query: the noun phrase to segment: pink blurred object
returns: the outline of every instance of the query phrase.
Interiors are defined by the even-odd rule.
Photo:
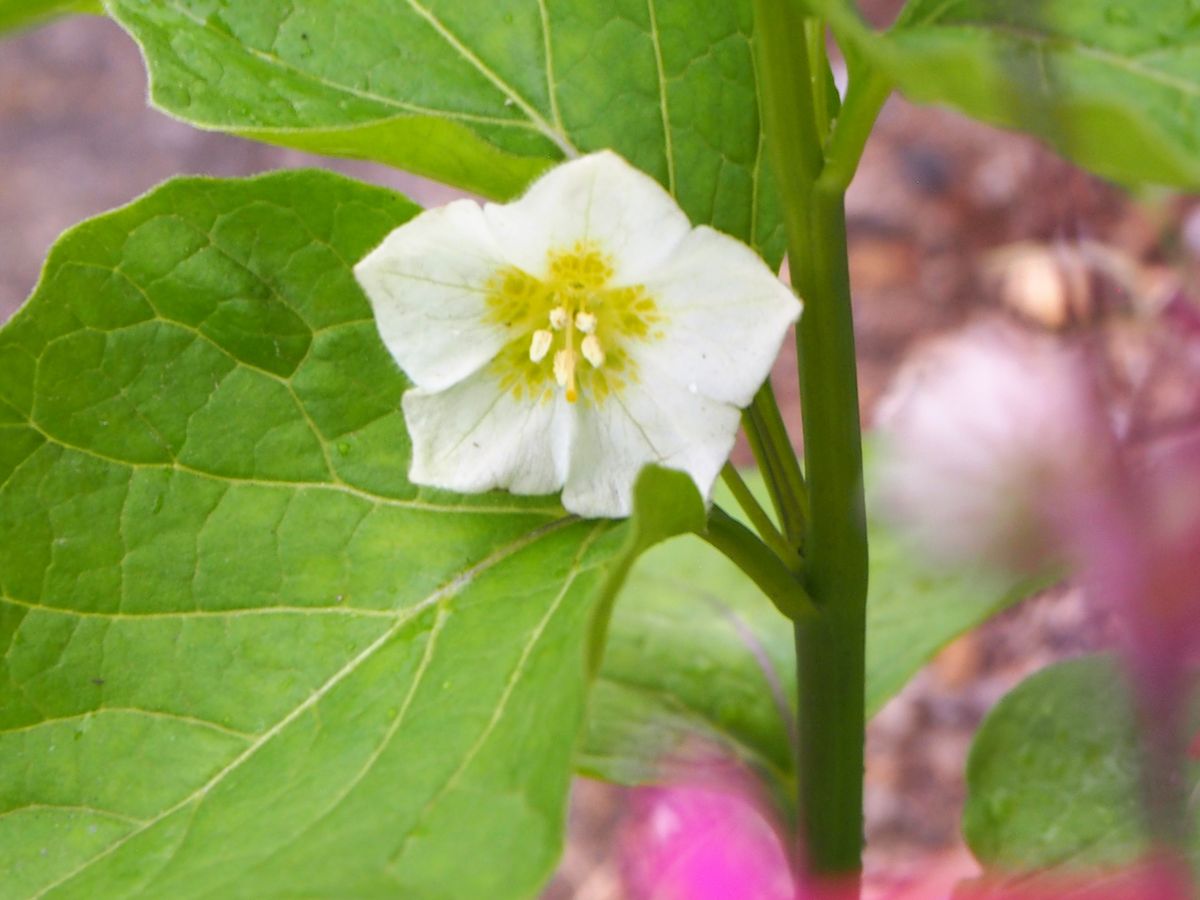
[[[1189,752],[1188,701],[1194,687],[1196,665],[1200,652],[1200,444],[1193,440],[1158,439],[1153,445],[1126,453],[1126,464],[1105,493],[1096,495],[1090,515],[1077,519],[1073,528],[1079,571],[1090,598],[1116,612],[1122,625],[1122,651],[1131,679],[1142,736],[1144,800],[1151,837],[1161,846],[1185,847],[1191,825],[1186,777]]]
[[[859,896],[857,885],[829,883],[796,887],[772,815],[759,800],[750,777],[730,769],[708,783],[635,789],[622,842],[623,871],[626,894],[632,900],[853,900]],[[959,880],[979,869],[965,857],[941,872],[935,867],[905,886],[868,889],[864,896],[877,900],[1152,900],[1188,900],[1192,897],[1186,869],[1174,866],[1168,857],[1118,870],[1069,876],[1026,874],[1017,881],[982,878],[965,882]]]
[[[1185,848],[1191,819],[1187,809],[1187,703],[1200,646],[1200,433],[1185,416],[1171,429],[1148,433],[1134,428],[1118,439],[1083,354],[1060,343],[1005,327],[973,328],[933,345],[908,370],[880,412],[885,455],[881,469],[880,503],[934,558],[1032,572],[1052,561],[1072,565],[1092,602],[1115,613],[1124,627],[1123,654],[1131,676],[1142,735],[1143,799],[1151,840],[1165,854]],[[1200,356],[1200,338],[1168,316],[1173,355]]]
[[[793,900],[797,897],[786,856],[770,812],[759,802],[748,777],[730,770],[701,784],[637,789],[634,793],[630,821],[623,840],[624,872],[628,894],[634,900]]]

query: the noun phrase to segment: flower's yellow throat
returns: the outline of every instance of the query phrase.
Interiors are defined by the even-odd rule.
[[[486,287],[489,318],[504,325],[515,336],[492,362],[492,369],[515,398],[539,397],[545,402],[553,398],[555,386],[562,389],[568,402],[575,403],[582,394],[597,405],[637,378],[636,368],[628,352],[630,341],[646,341],[661,337],[662,317],[653,299],[642,286],[609,287],[614,272],[609,256],[592,243],[581,242],[567,250],[552,250],[548,255],[545,277],[538,278],[512,266],[497,272]]]

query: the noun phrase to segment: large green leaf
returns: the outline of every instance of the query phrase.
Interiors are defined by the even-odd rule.
[[[1054,665],[1028,678],[997,705],[978,732],[967,767],[968,796],[964,814],[964,833],[976,857],[988,868],[1016,875],[1041,869],[1046,876],[1074,869],[1119,866],[1133,862],[1148,850],[1139,800],[1139,753],[1127,686],[1112,657],[1089,657]],[[1189,785],[1179,787],[1191,794],[1200,771],[1194,766]]]
[[[663,766],[687,765],[695,748],[714,745],[744,760],[764,776],[781,797],[788,797],[794,773],[788,735],[795,669],[791,627],[741,571],[694,536],[684,536],[650,551],[636,564],[617,605],[600,679],[592,694],[586,739],[579,765],[584,773],[628,784],[651,782],[663,776]],[[1033,592],[1035,584],[1008,584],[973,573],[934,572],[912,558],[901,535],[882,522],[870,522],[871,552],[867,647],[867,715],[874,715],[933,655],[955,637]],[[718,501],[733,509],[730,497],[718,490]]]
[[[705,5],[692,0],[492,0],[486,3],[435,0],[106,0],[108,10],[141,44],[151,74],[151,99],[161,109],[194,124],[306,150],[378,160],[497,197],[513,196],[540,170],[567,155],[612,147],[671,188],[694,221],[707,223],[767,249],[776,261],[782,252],[782,232],[771,192],[762,183],[768,168],[761,150],[750,36],[752,21],[747,0]]]
[[[70,13],[86,13],[97,14],[101,13],[100,0],[0,0],[0,32],[37,23],[54,16]]]
[[[406,383],[381,344],[350,266],[416,209],[396,194],[307,171],[240,182],[180,180],[66,235],[55,248],[35,296],[0,333],[0,832],[3,897],[528,896],[551,869],[559,849],[573,745],[582,719],[593,615],[637,550],[671,530],[699,525],[700,501],[682,476],[651,472],[638,485],[638,508],[653,511],[634,528],[569,518],[552,498],[463,497],[412,487],[405,481],[409,445],[397,405]]]
[[[1063,0],[911,0],[894,28],[884,35],[873,34],[853,15],[850,0],[809,0],[832,17],[849,43],[889,74],[913,100],[947,104],[986,122],[1033,132],[1085,167],[1121,182],[1146,182],[1195,187],[1200,184],[1200,8],[1191,0],[1112,0],[1106,3]]]

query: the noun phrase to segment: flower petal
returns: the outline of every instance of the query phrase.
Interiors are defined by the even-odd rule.
[[[392,232],[382,244],[355,267],[355,275],[371,302],[383,342],[414,384],[433,392],[449,386],[475,372],[496,355],[510,337],[502,325],[487,319],[486,284],[506,264],[479,205],[469,200],[457,200],[443,207],[426,211]]]
[[[611,395],[599,406],[580,406],[562,503],[569,510],[585,517],[622,517],[631,514],[633,485],[641,469],[652,462],[688,473],[707,501],[713,484],[733,446],[741,415],[736,407],[715,401],[682,388],[653,369],[643,369],[641,381]]]
[[[518,400],[487,373],[478,373],[447,389],[435,392],[419,388],[406,391],[402,403],[414,450],[409,475],[411,482],[463,492],[478,492],[504,487],[517,494],[544,494],[558,491],[565,481],[570,433],[570,414],[561,395],[549,400]]]
[[[506,205],[485,204],[484,211],[508,259],[529,273],[540,277],[546,273],[548,255],[553,251],[569,250],[581,241],[595,242],[610,258],[614,268],[612,284],[620,286],[636,283],[665,259],[690,230],[691,223],[670,194],[654,179],[639,171],[613,152],[603,151],[560,165],[538,180],[521,199]]]
[[[802,306],[793,294],[747,246],[709,227],[696,228],[643,284],[665,318],[661,337],[644,344],[630,344],[630,352],[641,368],[649,358],[665,368],[672,381],[717,401],[744,408],[767,377],[789,326],[798,319]]]

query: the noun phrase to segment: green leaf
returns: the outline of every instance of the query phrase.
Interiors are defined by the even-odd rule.
[[[1059,580],[1058,572],[1016,581],[977,571],[934,569],[913,556],[912,544],[892,526],[877,522],[870,525],[870,579],[868,611],[866,709],[869,718],[879,711],[928,661],[955,638]]]
[[[698,499],[670,473],[649,472],[638,487],[638,502],[656,505],[632,527],[567,517],[552,498],[461,497],[412,486],[406,480],[409,444],[397,406],[407,384],[382,345],[350,266],[417,209],[398,195],[322,173],[304,171],[235,182],[194,179],[172,182],[129,207],[75,228],[55,246],[36,294],[0,333],[0,855],[6,862],[0,897],[291,896],[519,897],[533,894],[558,857],[573,747],[582,719],[595,611],[629,565],[629,555],[677,527],[692,527]]]
[[[694,749],[714,745],[745,761],[771,784],[780,798],[789,798],[794,777],[788,732],[794,698],[794,656],[792,628],[741,571],[694,536],[670,540],[642,557],[634,567],[617,605],[604,662],[590,703],[587,735],[578,765],[583,773],[631,785],[659,780],[665,767],[687,766]],[[1036,584],[1008,585],[976,574],[932,572],[911,558],[901,535],[883,523],[872,522],[867,647],[867,713],[872,716],[939,650],[957,636],[1033,592]],[[732,498],[718,488],[717,502],[733,510]]]
[[[0,0],[0,32],[36,24],[55,16],[74,13],[102,14],[101,0]]]
[[[151,75],[151,99],[160,109],[195,125],[315,152],[377,160],[502,199],[516,194],[541,170],[566,156],[611,147],[670,187],[694,221],[707,223],[765,249],[772,261],[781,259],[783,234],[761,147],[750,39],[752,20],[747,0],[707,5],[700,16],[694,0],[611,0],[573,4],[554,0],[496,0],[484,4],[447,0],[261,0],[239,4],[210,0],[107,0],[107,10],[141,44]]]
[[[977,734],[967,768],[968,796],[964,812],[964,832],[971,849],[984,866],[1013,874],[1039,870],[1060,870],[1119,866],[1134,862],[1148,849],[1141,826],[1144,820],[1139,802],[1139,752],[1127,687],[1113,658],[1089,657],[1054,665],[1028,678],[995,707]],[[1191,781],[1195,785],[1197,772],[1194,766]]]
[[[982,121],[1035,133],[1077,163],[1124,184],[1146,182],[1191,187],[1200,186],[1200,9],[1190,0],[1116,0],[1092,3],[1073,0],[911,0],[895,27],[883,36],[869,31],[853,14],[848,0],[811,0],[831,17],[856,50],[887,72],[911,98],[920,102],[946,104]]]

